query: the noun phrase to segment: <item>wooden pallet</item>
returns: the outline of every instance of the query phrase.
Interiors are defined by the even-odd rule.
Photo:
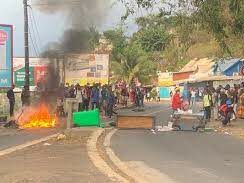
[[[116,127],[119,129],[154,129],[155,127],[155,117],[153,116],[131,116],[119,115],[117,116]]]

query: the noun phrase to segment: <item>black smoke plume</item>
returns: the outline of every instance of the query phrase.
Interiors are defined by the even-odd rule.
[[[33,0],[32,6],[44,13],[49,14],[59,13],[65,18],[60,19],[60,23],[66,22],[68,28],[64,32],[58,43],[56,43],[56,48],[53,50],[59,50],[59,52],[63,54],[72,53],[77,53],[88,52],[94,49],[94,47],[99,40],[99,32],[95,29],[100,27],[104,22],[109,11],[111,7],[111,0]],[[47,46],[45,53],[50,50]]]
[[[61,13],[64,15],[66,23],[71,25],[73,29],[84,30],[82,29],[87,29],[92,26],[96,26],[97,27],[101,26],[106,17],[107,13],[111,6],[111,0],[34,0],[33,6],[37,8],[41,11],[45,13],[53,14],[54,13]]]

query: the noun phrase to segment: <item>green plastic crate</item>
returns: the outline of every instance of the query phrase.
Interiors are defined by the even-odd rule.
[[[100,116],[99,111],[97,108],[96,110],[81,112],[79,112],[73,113],[73,121],[74,125],[80,127],[91,126],[95,126],[100,127]]]

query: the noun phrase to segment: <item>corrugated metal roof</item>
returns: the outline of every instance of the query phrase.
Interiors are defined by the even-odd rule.
[[[218,61],[218,71],[223,72],[224,72],[234,65],[235,64],[241,60],[242,59],[236,58],[238,59],[222,59]]]
[[[196,59],[192,60],[181,69],[180,72],[195,71],[198,73],[207,73],[212,71],[212,68],[215,63],[214,64],[214,59],[204,58],[202,59]]]

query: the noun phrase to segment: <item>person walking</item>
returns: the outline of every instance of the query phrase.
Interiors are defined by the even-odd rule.
[[[205,89],[203,95],[203,105],[205,114],[205,118],[206,122],[210,122],[211,116],[211,112],[212,100],[212,96],[211,96],[209,91],[207,90],[209,89]]]
[[[14,111],[15,99],[15,95],[13,89],[14,91],[15,86],[13,84],[12,86],[7,92],[7,97],[9,101],[10,111],[10,117],[13,117],[14,115]]]

